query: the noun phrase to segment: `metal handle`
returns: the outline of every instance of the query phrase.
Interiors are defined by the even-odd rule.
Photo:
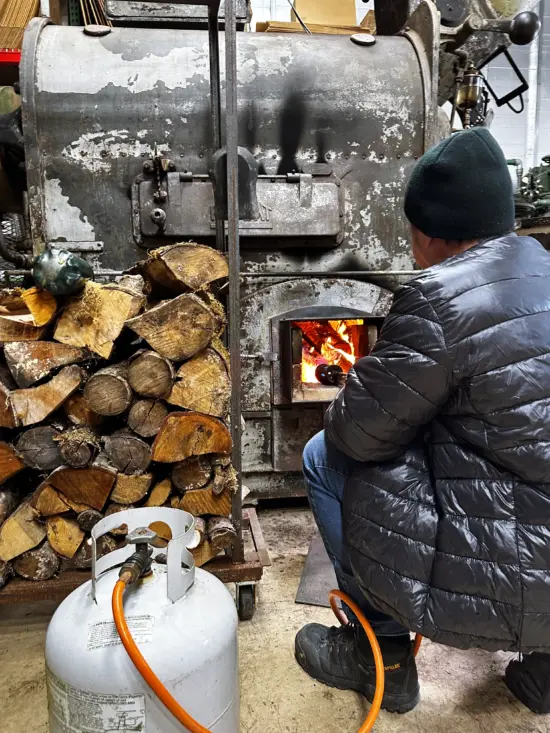
[[[541,28],[541,23],[537,14],[531,11],[525,11],[520,13],[512,19],[488,19],[480,21],[480,26],[477,30],[499,33],[503,33],[508,35],[512,44],[517,45],[526,45],[532,42]]]
[[[129,533],[137,529],[148,526],[154,522],[164,522],[170,527],[173,539],[169,541],[167,549],[167,595],[172,602],[176,602],[185,595],[193,584],[195,576],[194,556],[186,549],[194,537],[195,524],[194,517],[189,513],[176,509],[160,507],[156,508],[142,508],[126,510],[106,517],[95,525],[91,532],[92,548],[92,598],[96,601],[96,587],[99,576],[108,570],[121,564],[136,551],[132,544],[107,554],[100,558],[97,557],[97,539],[123,524],[127,525]],[[153,548],[153,560],[157,554],[166,552],[164,548]]]

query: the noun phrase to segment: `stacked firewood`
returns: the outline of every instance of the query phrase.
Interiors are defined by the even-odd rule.
[[[224,283],[228,273],[225,257],[210,247],[189,243],[160,248],[117,282],[104,285],[89,281],[78,295],[62,300],[34,287],[0,292],[0,342],[3,346],[0,367],[0,587],[14,574],[29,580],[48,580],[62,570],[89,568],[91,564],[90,530],[103,517],[129,508],[166,506],[187,511],[198,517],[192,550],[198,565],[203,565],[232,544],[235,534],[230,518],[232,497],[237,488],[237,477],[230,460],[232,443],[228,425],[230,386],[228,355],[221,340],[225,325],[224,310],[211,288]],[[124,524],[100,541],[100,552],[109,552],[124,541]]]

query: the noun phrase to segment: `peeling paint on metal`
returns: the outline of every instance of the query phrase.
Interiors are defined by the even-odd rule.
[[[154,145],[141,141],[148,131],[144,130],[137,133],[136,137],[132,139],[126,129],[92,133],[84,133],[62,151],[62,157],[94,173],[111,171],[112,159],[126,156],[137,158],[146,155],[152,156],[154,152]],[[159,153],[164,154],[170,152],[170,145],[158,142],[157,149]]]
[[[68,196],[64,195],[60,179],[48,179],[44,180],[46,230],[48,241],[52,242],[59,241],[70,241],[79,242],[96,240],[94,229],[86,216],[82,214],[79,208],[70,204]]]

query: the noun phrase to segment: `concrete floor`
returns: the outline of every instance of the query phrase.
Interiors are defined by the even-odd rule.
[[[296,605],[294,599],[313,527],[310,513],[305,508],[263,511],[261,519],[273,562],[260,587],[259,605],[253,620],[240,626],[242,709],[242,733],[352,733],[357,730],[367,709],[366,703],[355,694],[332,690],[310,680],[295,663],[293,657],[293,638],[300,626],[310,621],[332,623],[329,610]],[[510,655],[455,651],[425,642],[418,659],[422,688],[422,702],[416,710],[404,716],[382,714],[374,729],[379,733],[550,733],[550,718],[541,718],[532,714],[515,701],[502,682],[502,675]],[[0,704],[2,733],[48,733],[42,652],[45,632],[53,606],[44,604],[34,608],[22,607],[0,610]]]

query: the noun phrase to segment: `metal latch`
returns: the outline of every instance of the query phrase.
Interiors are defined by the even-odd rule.
[[[273,363],[279,361],[279,355],[274,352],[267,352],[269,353],[245,354],[241,354],[241,359],[250,360],[255,360],[261,363]]]

